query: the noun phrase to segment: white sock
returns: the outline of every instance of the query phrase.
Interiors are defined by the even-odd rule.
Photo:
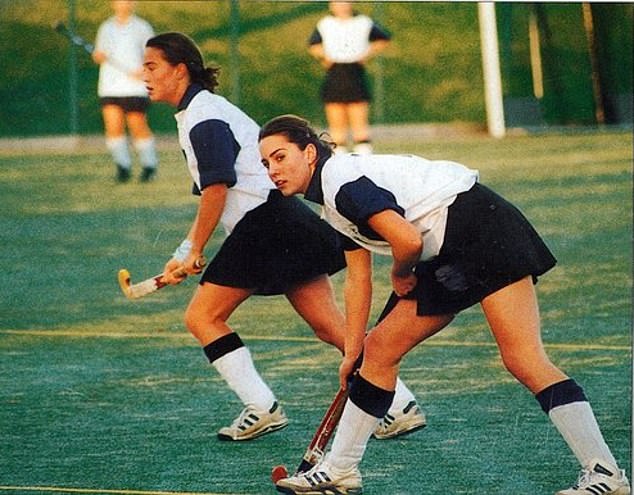
[[[568,445],[583,468],[593,468],[590,464],[593,459],[599,459],[610,464],[617,469],[618,465],[602,435],[589,402],[574,402],[553,408],[549,412],[549,417]]]
[[[106,146],[110,153],[115,163],[120,166],[127,169],[131,168],[132,163],[128,147],[127,139],[124,135],[119,137],[111,138],[106,138]]]
[[[273,393],[263,380],[255,368],[250,352],[246,347],[241,347],[215,360],[212,364],[229,386],[236,394],[245,406],[250,404],[259,410],[270,410],[275,401],[275,397]]]
[[[415,396],[401,380],[401,379],[397,377],[396,385],[395,390],[395,395],[392,403],[388,412],[390,414],[393,416],[397,413],[402,411],[409,403],[416,400]]]
[[[379,419],[365,412],[348,399],[343,411],[332,446],[326,457],[327,462],[338,469],[346,471],[359,465],[364,453],[369,439],[379,423]]]
[[[144,168],[157,168],[158,160],[155,143],[155,139],[152,137],[147,138],[134,140],[134,146],[139,156],[139,160]]]
[[[361,143],[356,143],[353,148],[353,152],[357,154],[364,155],[368,155],[373,153],[373,147],[371,143],[369,142],[359,142]]]

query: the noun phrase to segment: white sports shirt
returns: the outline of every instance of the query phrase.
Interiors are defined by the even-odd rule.
[[[126,24],[119,24],[113,16],[102,23],[98,31],[95,43],[95,49],[104,52],[112,62],[106,61],[100,67],[98,86],[98,97],[109,97],[148,96],[144,83],[139,79],[131,77],[127,74],[138,70],[142,67],[145,45],[148,39],[154,36],[154,32],[149,23],[133,14]]]
[[[227,184],[228,190],[225,207],[220,220],[227,234],[231,233],[236,224],[250,211],[266,201],[271,190],[276,188],[262,165],[258,145],[259,126],[243,112],[223,97],[210,92],[198,84],[191,84],[179,105],[175,118],[177,122],[179,142],[187,161],[188,168],[195,184],[194,193],[199,194],[205,187],[217,183]]]
[[[322,213],[325,220],[337,230],[363,248],[380,254],[391,255],[390,245],[376,234],[367,224],[368,218],[377,213],[389,209],[394,210],[418,228],[422,235],[424,247],[421,256],[421,262],[430,259],[437,255],[442,246],[446,226],[448,209],[459,193],[469,190],[478,180],[478,172],[452,161],[432,161],[412,155],[367,155],[344,154],[333,156],[317,167],[305,196],[309,200],[322,204]]]
[[[367,15],[356,15],[350,18],[343,19],[330,15],[321,19],[318,23],[315,31],[309,41],[310,45],[321,43],[326,57],[336,63],[355,63],[360,61],[366,54],[372,41],[380,39],[390,39],[390,35],[373,22]]]

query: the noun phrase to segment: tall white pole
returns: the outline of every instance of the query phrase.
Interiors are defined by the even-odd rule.
[[[505,136],[505,127],[499,51],[498,40],[494,2],[479,2],[478,8],[482,55],[485,92],[485,100],[488,130],[490,135],[496,138],[501,138]]]

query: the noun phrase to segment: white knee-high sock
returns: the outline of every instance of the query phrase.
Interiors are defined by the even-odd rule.
[[[250,404],[259,410],[269,410],[273,405],[276,399],[272,391],[266,384],[257,371],[255,367],[249,350],[245,347],[241,347],[232,351],[213,361],[213,365],[228,385],[236,394],[245,406]]]
[[[361,461],[367,446],[368,441],[370,437],[375,430],[379,422],[379,418],[365,412],[348,399],[344,408],[331,449],[326,456],[326,461],[335,467],[342,470],[348,470],[357,466]]]
[[[588,402],[574,402],[553,408],[549,412],[549,417],[566,442],[581,465],[586,468],[591,468],[591,462],[598,459],[609,463],[614,467],[618,467],[617,463],[605,441],[598,425],[592,409]]]
[[[411,402],[417,400],[409,388],[402,382],[400,378],[397,378],[394,399],[392,403],[388,412],[394,416],[394,413],[401,412]]]
[[[138,139],[134,141],[134,146],[138,154],[141,165],[145,168],[156,168],[158,164],[158,160],[155,143],[155,139],[151,136],[150,138]]]
[[[129,152],[127,139],[124,135],[119,137],[106,138],[106,146],[110,153],[115,163],[116,164],[124,168],[131,168],[132,163],[130,154]]]

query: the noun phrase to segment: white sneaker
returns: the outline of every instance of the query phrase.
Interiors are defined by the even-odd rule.
[[[234,441],[250,440],[260,436],[280,429],[288,425],[288,420],[281,407],[276,401],[269,411],[258,411],[252,406],[247,406],[233,422],[230,426],[221,428],[218,432],[218,436],[219,440]]]
[[[283,478],[277,482],[276,487],[277,491],[289,495],[303,494],[306,495],[362,495],[362,480],[359,470],[355,467],[348,471],[342,471],[332,466],[326,461],[322,461],[305,473],[300,473],[287,478]]]
[[[596,459],[589,464],[595,466],[591,469],[583,469],[576,484],[571,488],[557,492],[557,495],[630,495],[630,485],[624,471],[611,466]]]
[[[373,435],[376,439],[387,439],[406,434],[411,433],[426,426],[426,416],[415,401],[411,401],[403,410],[392,414],[388,413],[381,419]]]
[[[373,145],[368,142],[364,142],[360,143],[356,143],[353,148],[353,152],[354,154],[363,155],[369,155],[373,153]]]

